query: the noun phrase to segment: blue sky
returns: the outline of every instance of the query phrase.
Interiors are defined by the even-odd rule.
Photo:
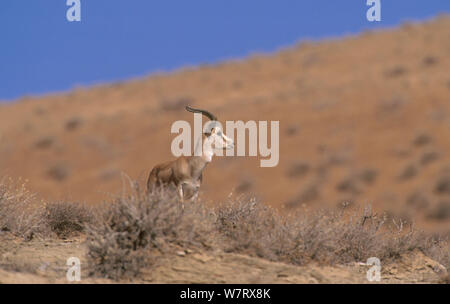
[[[366,18],[366,0],[314,0],[309,1],[293,0],[134,0],[81,0],[81,22],[67,22],[66,17],[66,0],[0,0],[0,100],[11,100],[27,95],[38,95],[69,90],[76,86],[112,82],[143,76],[160,70],[168,71],[188,65],[217,62],[233,58],[241,58],[256,52],[272,52],[282,47],[291,45],[304,39],[319,39],[357,33],[363,30],[398,25],[405,21],[414,21],[428,19],[440,13],[450,12],[450,0],[381,0],[381,22],[368,22]]]

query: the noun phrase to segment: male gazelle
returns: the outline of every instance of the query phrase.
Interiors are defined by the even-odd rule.
[[[193,202],[197,200],[199,190],[202,180],[202,173],[208,163],[212,161],[215,149],[230,149],[234,148],[233,140],[225,135],[219,125],[215,124],[209,131],[203,133],[203,138],[196,143],[194,156],[181,156],[174,160],[156,165],[151,171],[147,183],[147,188],[148,192],[152,192],[157,187],[175,186],[179,198],[182,203],[186,201]],[[213,122],[218,120],[214,115],[207,111],[186,106],[187,111],[195,113],[200,113],[209,118]]]

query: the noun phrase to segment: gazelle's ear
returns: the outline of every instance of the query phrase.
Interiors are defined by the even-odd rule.
[[[215,128],[213,128],[209,131],[211,132],[204,132],[204,135],[208,137],[215,133]]]

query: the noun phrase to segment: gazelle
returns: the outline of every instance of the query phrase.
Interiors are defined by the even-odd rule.
[[[151,192],[157,187],[161,187],[176,186],[177,194],[182,204],[186,201],[193,202],[197,200],[199,189],[202,182],[202,173],[205,168],[211,161],[216,149],[230,149],[234,148],[233,140],[224,134],[220,126],[216,124],[211,127],[209,132],[203,132],[203,138],[198,140],[195,146],[194,156],[181,156],[174,160],[156,165],[151,171],[147,183],[147,191]],[[195,113],[200,113],[210,119],[214,123],[218,118],[206,110],[196,109],[186,106],[187,111]]]

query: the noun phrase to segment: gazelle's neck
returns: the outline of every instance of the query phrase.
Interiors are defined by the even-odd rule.
[[[211,138],[209,137],[203,136],[203,138],[199,139],[196,144],[195,148],[194,155],[201,158],[206,162],[211,162],[214,154],[211,143]]]

